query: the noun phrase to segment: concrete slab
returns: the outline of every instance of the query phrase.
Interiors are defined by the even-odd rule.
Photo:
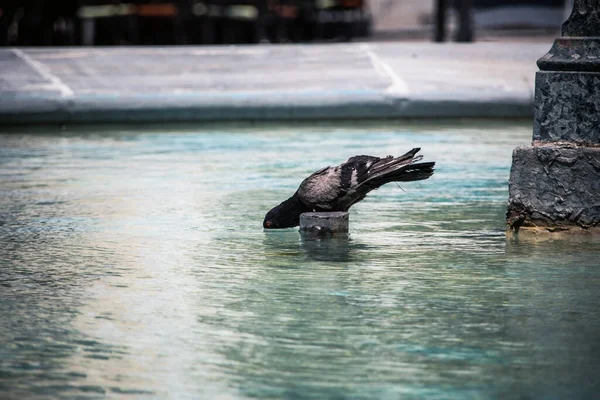
[[[548,51],[551,43],[513,43],[440,44],[426,43],[364,43],[309,45],[228,46],[212,47],[20,48],[0,49],[0,123],[24,124],[33,123],[91,123],[114,122],[275,120],[467,117],[531,117],[536,60]]]

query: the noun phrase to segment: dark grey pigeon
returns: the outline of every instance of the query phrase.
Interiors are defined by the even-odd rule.
[[[422,159],[421,155],[415,156],[421,148],[415,148],[400,157],[389,156],[384,158],[364,155],[355,156],[338,166],[332,167],[328,166],[317,171],[303,181],[294,195],[267,213],[263,222],[263,227],[267,229],[289,228],[299,225],[300,214],[307,212],[347,211],[352,205],[364,199],[369,192],[391,182],[400,182],[424,180],[433,175],[435,162],[429,162],[417,163]]]

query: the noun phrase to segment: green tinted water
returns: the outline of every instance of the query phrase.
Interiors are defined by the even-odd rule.
[[[600,248],[583,240],[576,242],[505,240],[504,216],[512,148],[530,142],[530,126],[385,127],[364,125],[356,127],[183,129],[78,131],[44,134],[17,133],[0,136],[0,398],[17,398],[330,399],[426,399],[513,398],[572,399],[595,398],[600,388]],[[437,173],[428,181],[385,186],[352,209],[350,238],[323,242],[301,241],[295,229],[265,233],[260,226],[265,212],[293,193],[302,179],[318,168],[340,162],[355,154],[398,155],[420,145],[426,160],[437,160]]]

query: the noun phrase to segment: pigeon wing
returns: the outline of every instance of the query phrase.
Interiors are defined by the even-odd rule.
[[[302,203],[312,209],[331,210],[340,196],[344,194],[341,182],[341,168],[337,166],[335,167],[326,167],[312,174],[301,183],[297,193],[298,197]]]
[[[357,187],[369,177],[369,173],[371,166],[381,160],[379,157],[362,155],[349,158],[346,162],[341,165],[342,173],[341,180],[343,189],[351,192],[357,189]]]

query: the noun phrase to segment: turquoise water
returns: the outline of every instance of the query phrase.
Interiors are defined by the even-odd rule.
[[[359,126],[174,128],[163,127],[68,130],[0,135],[0,398],[345,399],[593,399],[600,389],[600,247],[586,240],[567,241],[505,239],[504,216],[512,148],[530,142],[531,126],[514,124],[502,127],[486,124],[436,126],[363,124]],[[426,160],[437,161],[436,174],[427,181],[384,186],[352,209],[350,238],[327,241],[301,241],[296,229],[265,233],[260,226],[265,212],[293,193],[302,179],[315,170],[357,154],[396,155],[419,145]]]

